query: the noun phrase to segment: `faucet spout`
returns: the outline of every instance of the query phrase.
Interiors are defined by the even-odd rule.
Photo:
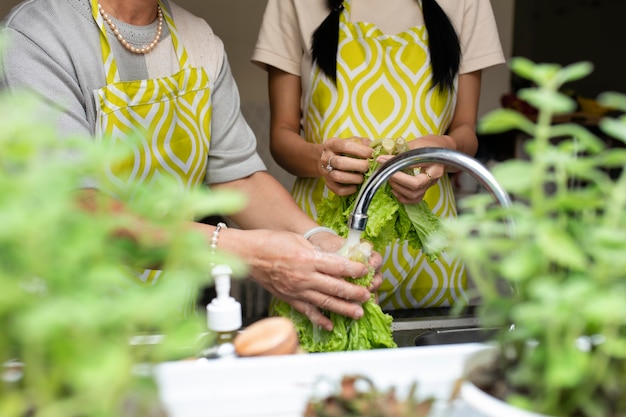
[[[443,148],[419,148],[404,152],[389,160],[373,173],[366,183],[362,186],[348,221],[348,228],[364,232],[368,218],[367,211],[375,193],[392,175],[398,171],[413,165],[425,163],[442,163],[456,168],[469,174],[483,186],[497,201],[503,207],[510,207],[511,203],[508,193],[501,187],[487,168],[475,159],[463,153]]]

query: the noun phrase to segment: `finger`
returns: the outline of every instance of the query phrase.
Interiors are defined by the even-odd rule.
[[[311,244],[316,247],[326,252],[335,253],[343,246],[344,239],[339,236],[328,233],[316,233],[308,239]]]
[[[396,172],[390,179],[395,183],[403,186],[407,188],[411,188],[416,189],[424,186],[424,184],[428,182],[428,176],[420,172],[424,172],[422,167],[418,173],[408,173],[401,171]]]
[[[393,155],[381,155],[377,157],[376,160],[377,163],[382,165],[383,164],[394,157]]]
[[[370,293],[368,289],[362,286],[348,282],[342,278],[323,274],[319,274],[320,279],[314,281],[307,291],[303,294],[303,298],[317,306],[327,308],[329,300],[325,298],[330,296],[343,302],[352,303],[361,303],[365,302],[369,299]],[[343,313],[332,308],[335,304],[331,304],[331,309],[336,312]]]
[[[361,285],[351,283],[343,279],[332,278],[330,278],[333,283],[328,286],[328,290],[322,292],[350,302],[360,302],[358,303],[366,302],[369,298],[369,291]],[[362,276],[367,274],[363,274]]]
[[[420,202],[423,198],[428,187],[428,184],[416,189],[414,188],[408,188],[396,183],[390,184],[392,193],[400,203],[405,204],[414,204]]]
[[[382,284],[383,280],[382,273],[378,272],[373,276],[372,281],[368,289],[371,292],[376,292]]]
[[[407,185],[396,181],[391,184],[393,191],[407,198],[416,198],[424,194],[427,184],[425,183],[421,183],[418,185],[413,185],[415,184]]]
[[[364,312],[360,304],[348,301],[338,296],[335,296],[331,294],[318,292],[309,292],[306,296],[310,303],[312,305],[323,311],[330,311],[357,320],[363,316]],[[368,293],[366,301],[370,299],[371,295],[368,291]],[[315,312],[310,314],[312,314],[316,316]]]
[[[395,196],[399,203],[404,204],[416,204],[423,200],[424,194],[425,193],[420,193],[416,195],[411,194],[407,196],[400,193],[392,189],[391,193]]]
[[[347,170],[342,167],[336,166],[332,172],[328,176],[335,182],[345,185],[358,185],[363,183],[364,179],[364,174]],[[333,164],[336,162],[333,158]]]
[[[372,142],[373,141],[369,138],[366,138],[354,136],[350,138],[350,140],[359,144],[365,145],[369,147]]]
[[[334,139],[327,142],[327,146],[336,154],[347,155],[359,158],[360,159],[365,159],[370,158],[373,152],[372,148],[362,142],[361,137],[356,140]]]
[[[334,154],[330,163],[334,170],[343,171],[347,173],[353,172],[359,174],[356,180],[349,181],[351,183],[361,183],[363,180],[361,174],[366,172],[369,168],[369,162],[367,158],[363,158],[358,156],[343,153],[341,154]]]
[[[431,184],[426,177],[423,175],[416,177],[402,173],[400,173],[396,177],[390,178],[389,182],[392,189],[394,191],[399,195],[407,199],[416,199],[422,197]]]
[[[314,306],[308,303],[301,301],[294,301],[290,303],[297,311],[303,314],[310,320],[313,325],[318,326],[322,328],[327,331],[332,331],[333,327],[333,324],[331,320],[323,314],[322,314],[320,310]]]
[[[356,172],[348,169],[344,169],[344,167],[335,166],[333,171],[328,175],[332,180],[340,184],[345,184],[350,185],[354,184],[358,185],[363,183],[364,178],[362,173]],[[335,164],[335,160],[333,158],[333,164]]]
[[[373,251],[369,259],[369,263],[371,267],[373,267],[377,272],[378,270],[382,264],[383,258],[382,260],[382,255],[378,252],[377,251]]]
[[[321,274],[322,280],[316,281],[325,285],[335,285],[335,290],[341,290],[336,286],[340,287],[358,290],[360,286],[347,283],[343,280],[338,280],[334,277],[343,277],[358,278],[366,275],[369,271],[368,265],[354,261],[335,253],[315,252],[319,259],[318,266],[318,270]]]
[[[357,190],[357,185],[347,185],[338,183],[334,181],[330,177],[326,179],[326,185],[331,191],[339,196],[345,196],[354,194]]]
[[[325,146],[320,156],[319,166],[320,174],[321,176],[325,176],[330,172],[329,170],[331,169],[328,164],[329,159],[331,155],[329,151],[328,151]]]

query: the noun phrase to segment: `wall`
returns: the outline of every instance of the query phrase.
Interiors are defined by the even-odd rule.
[[[521,0],[516,3],[515,11],[514,50],[516,55],[528,57],[537,62],[552,62],[565,65],[584,60],[594,62],[595,70],[590,76],[569,85],[580,94],[592,98],[605,91],[618,91],[626,94],[626,80],[622,63],[624,59],[618,55],[624,50],[623,43],[626,38],[626,32],[624,28],[624,16],[626,16],[626,0]]]

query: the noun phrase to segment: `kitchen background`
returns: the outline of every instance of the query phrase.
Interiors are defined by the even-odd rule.
[[[625,59],[620,56],[626,36],[623,19],[626,14],[626,0],[491,0],[498,25],[502,44],[507,57],[524,56],[538,62],[552,62],[567,64],[583,60],[592,61],[597,68],[591,76],[571,86],[577,94],[591,98],[604,91],[617,91],[626,93],[626,79],[621,63]],[[236,81],[240,90],[242,111],[258,138],[258,149],[269,169],[288,189],[294,179],[274,162],[269,152],[269,108],[267,98],[266,73],[249,62],[267,0],[178,0],[177,3],[205,19],[224,42]],[[479,116],[501,106],[501,97],[518,87],[517,81],[511,78],[508,68],[504,65],[484,71]],[[503,158],[519,155],[519,138],[503,135],[496,137],[482,137],[479,158],[484,162],[490,163]],[[240,301],[250,309],[244,312],[248,317],[262,313],[266,294],[254,290],[254,286],[238,294]],[[474,192],[475,183],[461,177],[457,183],[459,192]],[[0,16],[5,16],[20,0],[1,0],[0,5]]]
[[[491,0],[498,24],[502,43],[507,57],[521,55],[538,62],[554,62],[566,64],[582,60],[590,60],[597,66],[594,74],[574,86],[577,93],[593,99],[600,92],[611,90],[626,92],[626,78],[620,63],[624,59],[618,55],[623,49],[622,43],[626,38],[622,17],[626,15],[626,1],[620,0]],[[293,178],[274,163],[268,150],[269,115],[265,72],[250,63],[250,59],[265,6],[266,0],[178,0],[177,3],[205,19],[224,41],[234,75],[239,87],[242,100],[242,110],[258,138],[259,150],[270,170],[285,186],[290,186]],[[512,89],[511,79],[506,65],[484,71],[479,115],[500,106],[500,98]],[[0,4],[0,16],[5,16],[20,0],[3,0]]]

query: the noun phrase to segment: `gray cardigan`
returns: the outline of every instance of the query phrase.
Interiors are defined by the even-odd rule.
[[[62,135],[74,135],[93,136],[95,131],[96,109],[93,92],[106,84],[100,49],[99,29],[92,16],[90,0],[27,0],[15,7],[2,22],[1,36],[7,38],[8,44],[3,54],[0,75],[0,85],[13,91],[23,88],[34,90],[57,109],[58,128]],[[171,2],[165,0],[164,4],[172,14],[180,37],[194,66],[204,66],[212,82],[213,116],[211,126],[211,147],[205,183],[219,183],[241,178],[266,168],[256,151],[256,138],[241,114],[239,93],[228,63],[222,42],[212,31],[207,23]],[[179,68],[167,26],[157,47],[146,55],[133,54],[125,50],[112,34],[107,25],[110,41],[122,80],[157,78],[177,72]],[[142,45],[150,42],[154,36],[156,23],[145,27],[136,27],[116,21],[124,37],[132,43]]]

